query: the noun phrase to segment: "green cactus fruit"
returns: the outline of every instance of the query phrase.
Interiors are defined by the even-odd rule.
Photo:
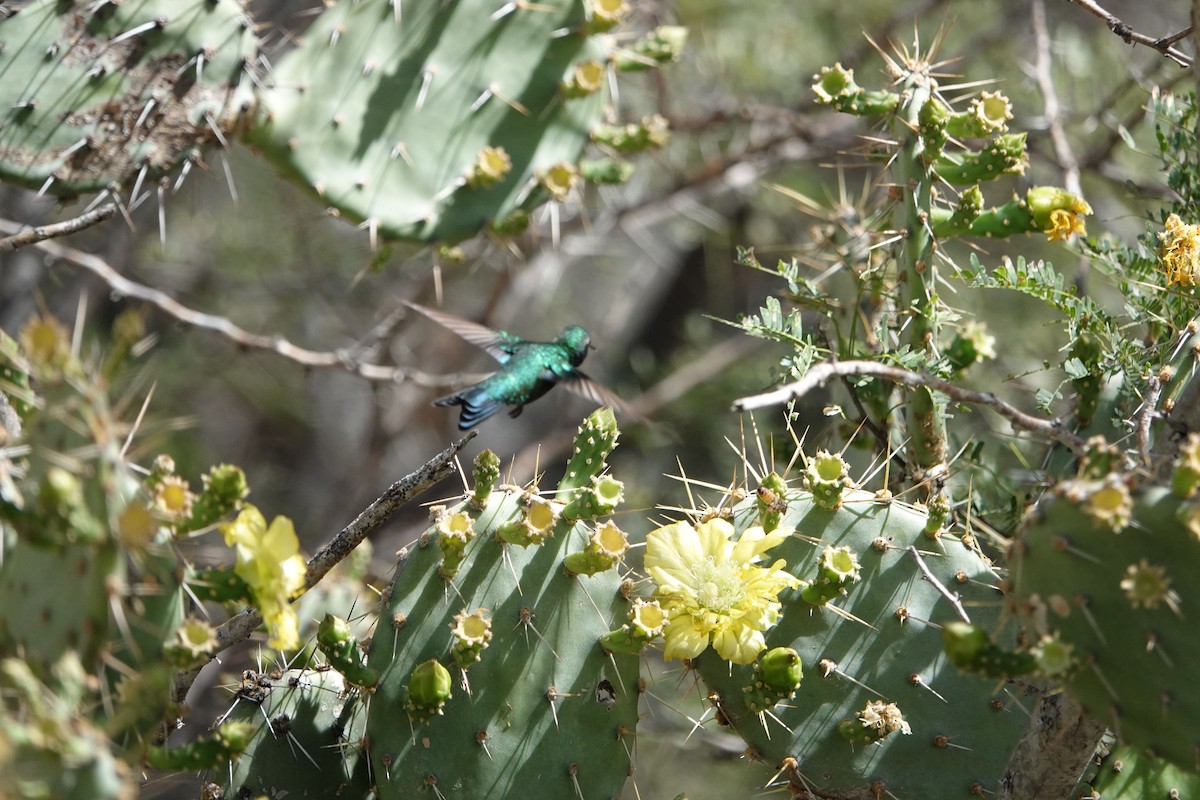
[[[782,516],[787,510],[786,494],[787,490],[786,483],[782,477],[775,472],[771,472],[763,478],[755,494],[759,516],[759,526],[768,533],[776,529]]]
[[[1193,497],[1200,488],[1200,433],[1192,433],[1180,448],[1172,478],[1172,491],[1179,497],[1185,499]]]
[[[940,206],[932,209],[931,218],[934,235],[940,239],[955,237],[969,231],[982,211],[984,198],[977,184],[961,191],[957,205],[949,209]]]
[[[298,180],[325,203],[384,238],[455,241],[470,237],[489,224],[546,199],[534,177],[555,164],[576,162],[605,106],[606,39],[586,35],[585,4],[580,0],[547,7],[512,4],[498,12],[495,3],[467,0],[448,7],[434,0],[405,3],[402,19],[397,19],[399,5],[383,0],[335,3],[317,18],[298,45],[275,64],[271,85],[261,94],[259,119],[244,137],[285,173]],[[574,97],[559,88],[568,76],[578,77],[581,70],[597,91]]]
[[[638,123],[631,123],[624,126],[599,125],[592,129],[591,134],[593,141],[623,154],[637,153],[651,147],[662,147],[669,141],[670,135],[667,120],[660,115],[653,115],[643,119]]]
[[[949,531],[933,541],[926,537],[927,514],[898,502],[883,502],[866,491],[846,491],[840,509],[826,510],[807,493],[790,493],[781,528],[797,532],[769,551],[767,559],[784,559],[788,573],[807,581],[833,567],[839,576],[859,575],[821,606],[804,602],[800,593],[782,593],[782,618],[764,634],[767,648],[791,648],[809,669],[793,698],[761,714],[746,705],[744,688],[754,684],[753,668],[728,662],[709,649],[692,662],[713,694],[723,719],[747,742],[753,753],[789,779],[797,792],[833,797],[970,798],[974,791],[998,793],[1009,753],[1024,732],[1026,716],[1002,697],[990,697],[996,681],[958,671],[943,652],[941,627],[960,617],[956,605],[969,609],[973,623],[987,630],[1002,631],[999,578],[966,538]],[[749,499],[733,508],[733,524],[739,532],[758,524],[757,501]],[[941,586],[925,577],[922,564]]]
[[[489,449],[485,449],[476,456],[473,463],[473,479],[474,487],[470,502],[471,507],[477,510],[482,509],[500,476],[500,460],[496,453]]]
[[[841,112],[864,116],[879,116],[892,113],[900,103],[900,95],[894,92],[880,91],[865,91],[855,83],[853,70],[845,68],[840,63],[832,67],[823,67],[818,74],[813,77],[814,83],[812,87],[818,103],[828,105]]]
[[[1124,743],[1145,748],[1186,770],[1195,769],[1200,736],[1194,721],[1200,713],[1200,696],[1192,689],[1200,680],[1200,643],[1191,623],[1200,613],[1191,575],[1200,553],[1200,543],[1186,522],[1197,511],[1194,502],[1181,500],[1167,488],[1155,486],[1129,493],[1127,482],[1114,475],[1105,481],[1069,481],[1057,487],[1054,497],[1040,504],[1010,549],[1013,605],[1038,637],[1057,642],[1074,666],[1057,675],[1080,704],[1110,727]],[[1110,523],[1115,517],[1129,521],[1118,528]]]
[[[960,669],[993,678],[1011,678],[1031,673],[1037,666],[1033,655],[1005,650],[994,644],[986,630],[978,626],[959,621],[945,623],[942,630],[945,650],[952,663]]]
[[[752,681],[743,688],[744,701],[748,711],[756,714],[770,710],[780,702],[793,697],[801,682],[803,676],[802,663],[799,655],[792,648],[778,647],[765,652],[754,665]]]
[[[633,164],[625,160],[614,158],[606,159],[585,159],[580,161],[579,166],[580,177],[586,182],[594,184],[617,185],[626,183],[631,177],[635,169]]]
[[[629,613],[629,621],[617,629],[603,635],[600,641],[602,647],[613,653],[638,654],[654,639],[661,634],[667,620],[666,614],[657,601],[638,598],[634,600]]]
[[[918,114],[918,132],[923,146],[922,157],[927,161],[934,160],[940,155],[948,140],[946,128],[951,113],[949,108],[936,98],[932,98],[923,104]]]
[[[240,508],[241,502],[248,494],[249,490],[245,475],[241,468],[230,464],[213,466],[203,478],[203,490],[193,503],[191,516],[177,528],[180,534],[205,529]]]
[[[827,545],[823,548],[817,567],[817,577],[801,589],[801,597],[805,602],[814,605],[824,605],[830,601],[846,593],[846,588],[860,578],[861,565],[855,554],[847,547],[835,547]]]
[[[593,476],[590,487],[581,487],[570,494],[570,500],[562,510],[563,517],[567,519],[588,520],[610,514],[624,500],[623,483],[609,474]]]
[[[373,696],[368,724],[373,772],[381,799],[408,798],[436,789],[445,800],[514,796],[535,787],[547,797],[617,797],[627,777],[637,716],[637,658],[602,649],[601,637],[625,624],[648,640],[663,622],[644,607],[634,622],[628,622],[630,607],[616,569],[575,575],[563,567],[566,556],[586,548],[593,532],[589,525],[551,514],[545,537],[511,546],[501,534],[525,528],[531,514],[553,511],[552,504],[525,491],[502,486],[475,516],[476,535],[466,547],[464,559],[451,582],[439,575],[440,550],[432,542],[440,533],[434,528],[404,552],[380,613],[383,623],[374,632],[367,664],[382,676]],[[573,458],[577,481],[569,490],[589,491],[617,434],[610,411],[583,425]],[[611,533],[601,535],[604,549],[613,549]]]
[[[454,578],[464,557],[467,544],[475,536],[473,520],[465,510],[449,514],[444,508],[436,507],[431,510],[435,517],[435,524],[439,534],[438,545],[444,555],[440,572],[444,578]],[[469,503],[474,508],[474,495]]]
[[[520,517],[508,521],[500,525],[496,532],[496,537],[507,543],[523,547],[528,547],[542,544],[555,533],[555,526],[560,516],[561,510],[557,504],[545,500],[531,493],[523,497],[523,512]]]
[[[1007,130],[1007,122],[1013,118],[1011,102],[1001,92],[984,92],[972,100],[967,111],[951,113],[947,122],[947,132],[952,136],[959,139],[988,137]]]
[[[853,485],[849,475],[849,466],[840,455],[821,450],[808,461],[804,474],[805,486],[812,495],[814,503],[827,510],[835,510],[841,506],[845,492]]]
[[[0,36],[0,154],[0,178],[56,195],[70,196],[132,184],[151,188],[160,177],[198,159],[200,148],[229,134],[252,99],[251,66],[258,51],[252,23],[241,4],[232,0],[149,0],[137,3],[94,3],[85,8],[67,7],[54,0],[36,0],[5,21]]]
[[[362,694],[347,683],[337,670],[308,670],[292,669],[274,678],[259,676],[240,691],[228,716],[233,720],[253,726],[253,733],[241,757],[213,769],[210,774],[224,785],[224,797],[316,797],[364,800],[374,797],[365,746],[366,703]]]
[[[622,560],[629,547],[629,543],[625,533],[614,522],[606,521],[596,526],[590,535],[587,546],[584,550],[567,555],[564,561],[564,568],[568,573],[578,575],[593,575],[611,568]]]
[[[328,660],[330,665],[344,676],[348,684],[357,688],[369,690],[378,683],[379,676],[377,671],[369,668],[364,664],[357,640],[351,632],[349,624],[342,618],[327,612],[319,625],[317,632],[317,645]]]
[[[933,165],[938,177],[954,185],[968,186],[1005,175],[1022,175],[1027,165],[1025,133],[999,135],[980,151],[943,152]]]

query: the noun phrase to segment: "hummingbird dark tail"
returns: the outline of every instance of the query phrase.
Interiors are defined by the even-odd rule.
[[[460,430],[467,430],[477,425],[494,414],[502,408],[502,403],[488,396],[487,391],[479,386],[473,386],[456,393],[439,398],[434,401],[434,405],[443,407],[457,405],[462,407],[458,426]]]

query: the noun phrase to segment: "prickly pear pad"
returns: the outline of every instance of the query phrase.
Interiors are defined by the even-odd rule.
[[[454,241],[472,236],[490,222],[544,197],[535,188],[536,175],[558,164],[576,162],[604,105],[604,89],[585,97],[564,99],[558,87],[577,63],[606,60],[606,49],[598,37],[583,36],[584,9],[581,0],[554,4],[507,4],[502,0],[406,0],[402,3],[344,1],[326,11],[304,35],[302,43],[276,64],[272,87],[264,93],[262,122],[247,136],[270,160],[348,218],[365,223],[383,237]],[[496,154],[501,147],[511,163],[482,182],[475,174],[482,153]]]
[[[627,620],[630,604],[619,593],[620,577],[614,568],[593,576],[569,575],[563,570],[563,555],[586,547],[586,524],[560,521],[545,544],[527,547],[507,546],[493,536],[498,526],[521,513],[516,495],[497,490],[475,520],[476,535],[467,546],[466,557],[452,582],[440,576],[441,549],[432,541],[412,546],[398,569],[393,588],[382,610],[367,664],[382,673],[368,721],[374,775],[382,798],[412,798],[434,785],[447,800],[524,795],[535,788],[539,797],[617,797],[629,771],[638,706],[638,657],[606,653],[598,639]],[[434,658],[451,669],[455,686],[442,714],[422,723],[410,718],[403,705],[412,668]],[[491,622],[492,640],[465,672],[455,666],[450,656],[454,615],[483,608]]]
[[[846,593],[820,606],[804,602],[799,589],[783,592],[783,619],[767,633],[767,647],[792,647],[802,658],[804,678],[794,697],[763,716],[747,711],[742,688],[751,682],[752,666],[732,666],[709,649],[695,663],[708,688],[718,692],[721,712],[754,751],[795,785],[841,797],[874,797],[872,786],[877,780],[894,797],[970,798],[973,786],[996,792],[1007,757],[1026,725],[1027,716],[1005,690],[990,696],[995,681],[959,672],[944,655],[939,624],[960,618],[951,602],[925,577],[908,547],[915,546],[923,562],[949,592],[957,593],[975,623],[996,630],[1002,606],[996,578],[988,564],[955,535],[945,534],[935,541],[925,536],[926,514],[898,502],[882,503],[868,492],[850,491],[837,511],[819,508],[808,493],[789,492],[781,527],[798,533],[771,550],[771,558],[786,558],[789,572],[804,581],[815,580],[824,547],[848,547],[862,565],[860,579],[845,586]],[[896,704],[913,733],[892,732],[877,743],[853,745],[837,731],[845,720],[857,721],[869,700]],[[739,532],[758,523],[758,510],[753,499],[735,506],[733,520]],[[796,758],[799,775],[783,769],[788,758]]]

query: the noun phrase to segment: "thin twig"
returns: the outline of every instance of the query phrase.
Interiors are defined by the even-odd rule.
[[[915,546],[910,546],[906,549],[914,558],[924,575],[936,588],[954,607],[963,621],[969,624],[971,623],[958,595],[950,592],[933,574],[925,563]]]
[[[740,398],[733,403],[732,410],[737,412],[781,404],[801,397],[834,377],[850,375],[869,375],[909,386],[925,386],[945,394],[954,401],[989,407],[1010,421],[1015,427],[1042,434],[1078,452],[1084,450],[1084,440],[1067,429],[1059,419],[1038,417],[1028,414],[1001,400],[992,393],[968,390],[936,377],[872,361],[854,360],[850,361],[824,362],[810,368],[800,380],[763,394]]]
[[[16,234],[0,239],[0,253],[10,252],[23,247],[50,239],[71,234],[95,225],[112,217],[117,209],[115,204],[109,203],[79,216],[62,222],[34,227]]]
[[[1120,19],[1092,0],[1067,0],[1086,10],[1104,21],[1111,31],[1127,44],[1141,44],[1157,51],[1183,68],[1189,67],[1193,61],[1191,57],[1172,46],[1174,42],[1191,33],[1190,27],[1170,36],[1157,38],[1138,33]]]
[[[338,563],[351,553],[355,547],[384,524],[400,508],[417,495],[456,472],[455,458],[477,432],[473,431],[454,443],[413,472],[392,484],[386,491],[308,560],[307,565],[305,589],[311,588]],[[247,608],[218,627],[216,631],[217,654],[246,639],[262,624],[263,618],[256,608]],[[196,668],[177,674],[175,680],[175,697],[183,699],[203,667]]]
[[[1152,374],[1149,379],[1146,392],[1142,405],[1137,414],[1136,429],[1136,442],[1137,450],[1144,464],[1149,465],[1151,461],[1150,446],[1150,431],[1163,386],[1157,376]]]
[[[312,351],[294,344],[281,336],[268,336],[251,333],[224,317],[201,312],[185,306],[161,291],[126,278],[102,258],[52,241],[33,241],[34,245],[59,261],[81,270],[101,280],[115,296],[141,301],[183,324],[217,333],[242,349],[272,352],[307,368],[341,368],[372,382],[412,382],[422,386],[439,388],[464,383],[463,377],[454,375],[440,376],[409,368],[372,364],[362,360],[364,348],[360,343],[333,351]],[[0,219],[0,230],[18,227],[12,222]]]
[[[1080,167],[1063,128],[1060,105],[1052,74],[1051,38],[1047,29],[1044,0],[1033,0],[1032,26],[1035,34],[1035,75],[1039,89],[1043,97],[1044,108],[1043,113],[1057,160],[1064,173],[1064,189],[1077,196],[1083,196],[1080,181]]]

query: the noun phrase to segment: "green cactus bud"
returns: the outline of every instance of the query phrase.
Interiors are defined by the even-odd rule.
[[[565,162],[559,162],[538,173],[537,178],[538,183],[550,196],[555,201],[565,201],[579,184],[579,177],[577,168],[573,165]]]
[[[614,62],[617,69],[626,72],[647,70],[662,64],[678,60],[686,41],[688,33],[686,28],[675,26],[660,26],[647,34],[633,44],[618,51],[614,56]]]
[[[317,637],[317,645],[329,660],[330,664],[343,675],[349,684],[365,689],[373,688],[379,681],[378,671],[365,666],[357,640],[353,635],[346,620],[327,612],[318,626]]]
[[[579,520],[587,520],[610,514],[624,499],[622,482],[607,474],[593,476],[590,486],[581,488],[574,491],[570,500],[561,512],[564,519]]]
[[[163,645],[163,655],[171,665],[182,671],[206,663],[219,649],[215,628],[209,622],[189,617],[175,631],[171,639]]]
[[[639,123],[632,123],[624,126],[598,125],[591,130],[592,140],[598,144],[606,146],[624,154],[637,153],[651,147],[661,147],[668,143],[670,137],[669,124],[665,118],[657,114],[643,118]]]
[[[843,68],[840,63],[832,67],[825,67],[813,78],[814,82],[812,88],[818,103],[831,106],[841,112],[864,116],[876,116],[892,113],[900,103],[900,97],[897,93],[883,91],[867,92],[855,83],[853,70]]]
[[[452,695],[452,680],[450,672],[436,659],[431,659],[418,665],[413,669],[408,685],[408,695],[406,699],[406,709],[416,722],[423,722],[435,715],[441,715],[445,705]]]
[[[607,71],[606,65],[598,60],[588,60],[574,65],[569,73],[560,85],[559,90],[561,95],[568,100],[584,97],[597,93],[603,87]]]
[[[988,333],[985,324],[971,320],[964,324],[956,334],[945,354],[952,367],[960,373],[971,366],[984,360],[995,358],[995,338]]]
[[[983,138],[1004,132],[1007,128],[1007,122],[1013,118],[1011,102],[1000,92],[991,93],[985,91],[972,101],[968,110],[951,114],[947,122],[947,131],[950,135],[960,139],[971,138]]]
[[[1074,647],[1069,643],[1064,642],[1056,635],[1045,635],[1031,651],[1039,672],[1057,680],[1064,680],[1076,669],[1080,666],[1078,659],[1074,655]]]
[[[928,520],[923,531],[925,536],[932,539],[937,539],[945,528],[947,522],[950,518],[952,510],[949,499],[944,492],[935,492],[925,507],[928,514]]]
[[[999,135],[981,150],[955,153],[942,153],[933,166],[939,177],[954,185],[969,185],[996,178],[1002,175],[1023,175],[1027,165],[1025,133]]]
[[[824,605],[833,599],[845,593],[847,587],[860,579],[861,566],[857,558],[847,546],[837,547],[826,545],[823,549],[818,565],[818,577],[801,590],[801,599],[812,605]]]
[[[476,456],[473,463],[473,475],[474,489],[469,502],[472,508],[479,510],[483,508],[500,475],[500,460],[496,453],[489,449],[485,449]]]
[[[203,479],[203,490],[193,505],[192,513],[189,519],[178,527],[180,533],[190,532],[208,527],[239,508],[242,500],[248,495],[249,491],[244,472],[238,466],[223,464],[211,468],[209,472]]]
[[[438,546],[442,550],[443,558],[440,572],[443,577],[449,579],[456,575],[464,557],[467,544],[475,537],[474,522],[466,512],[461,511],[452,514],[443,512],[439,516],[436,523],[438,534]]]
[[[522,209],[515,209],[502,219],[494,220],[488,226],[489,233],[502,238],[512,238],[520,235],[528,229],[530,218],[528,212]]]
[[[1037,229],[1047,233],[1051,240],[1064,239],[1072,233],[1083,233],[1083,223],[1080,217],[1091,214],[1092,210],[1089,204],[1082,198],[1058,187],[1039,186],[1031,188],[1026,195],[1026,202]]]
[[[626,183],[632,175],[635,169],[633,164],[625,160],[613,158],[594,160],[582,160],[579,164],[580,177],[586,182],[593,184],[618,185]]]
[[[497,528],[496,537],[505,542],[523,547],[535,546],[543,543],[553,535],[555,526],[561,512],[561,505],[546,501],[531,494],[526,496],[522,513],[520,517],[502,524]]]
[[[1172,490],[1177,497],[1184,499],[1193,497],[1200,488],[1200,433],[1192,432],[1181,446],[1178,454],[1172,479]]]
[[[238,575],[234,567],[214,567],[192,571],[185,580],[190,592],[201,602],[233,603],[246,603],[252,600],[251,590],[245,580]]]
[[[455,615],[451,628],[454,638],[451,654],[456,665],[464,671],[480,660],[482,651],[488,646],[492,638],[492,630],[491,621],[487,618],[485,609],[480,608],[470,613],[464,610]]]
[[[782,515],[787,512],[786,484],[783,478],[774,471],[765,476],[756,492],[756,505],[759,517],[759,526],[766,532],[770,532],[777,528]]]
[[[940,155],[948,139],[946,128],[951,112],[942,102],[935,97],[931,97],[921,108],[918,114],[918,131],[923,149],[921,155],[927,162],[936,160]]]
[[[253,734],[253,725],[245,722],[227,722],[219,727],[214,734],[185,746],[169,748],[153,746],[148,749],[146,757],[147,763],[155,769],[174,771],[185,771],[211,769],[242,754],[248,747]]]
[[[512,160],[503,147],[492,147],[488,146],[481,149],[472,167],[465,176],[466,184],[472,188],[487,189],[502,181],[512,171]]]
[[[587,34],[602,33],[609,30],[619,23],[628,15],[630,8],[626,0],[585,0],[584,5],[587,21],[586,30]]]
[[[751,682],[743,688],[743,698],[748,710],[754,713],[761,713],[769,710],[785,699],[793,697],[800,684],[803,676],[801,659],[794,649],[783,647],[776,647],[764,653],[754,665]]]
[[[1133,501],[1128,487],[1119,476],[1115,475],[1104,481],[1097,483],[1071,482],[1060,485],[1058,491],[1066,496],[1082,496],[1084,509],[1097,526],[1104,527],[1116,532],[1123,530],[1130,523],[1133,506]]]
[[[958,236],[972,229],[983,208],[983,195],[977,183],[961,192],[956,206],[952,210],[936,206],[931,213],[931,218],[934,235],[938,238],[949,238]]]
[[[804,474],[807,489],[812,493],[814,500],[819,506],[828,510],[835,510],[841,507],[844,492],[853,485],[849,477],[849,466],[840,455],[821,450],[813,458],[809,459]]]
[[[629,547],[629,543],[624,532],[613,523],[609,521],[598,525],[589,538],[589,543],[583,551],[570,554],[564,559],[564,567],[570,574],[594,575],[610,568],[620,562]]]
[[[661,634],[667,622],[667,616],[657,600],[646,600],[639,598],[634,601],[629,613],[629,622],[618,629],[603,635],[600,640],[601,645],[609,652],[635,655],[641,653],[648,643]]]

